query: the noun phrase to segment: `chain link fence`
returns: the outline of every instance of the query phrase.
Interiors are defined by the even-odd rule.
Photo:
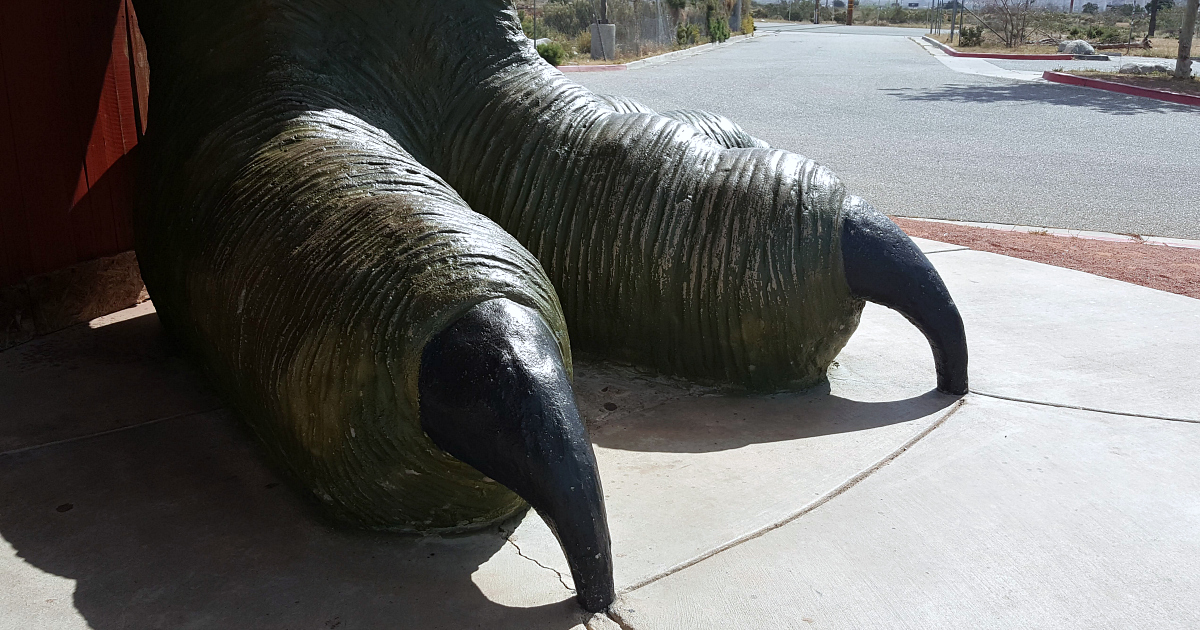
[[[729,31],[739,31],[743,27],[739,17],[744,14],[740,11],[743,1],[749,6],[749,0],[608,0],[602,4],[602,0],[541,0],[517,2],[517,8],[526,34],[533,39],[548,39],[562,45],[569,56],[589,58],[591,50],[591,25],[606,21],[616,25],[616,59],[626,59],[646,56],[712,40],[710,31],[714,19],[726,25]]]

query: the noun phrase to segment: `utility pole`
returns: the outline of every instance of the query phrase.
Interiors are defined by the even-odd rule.
[[[1188,0],[1184,13],[1183,20],[1179,34],[1179,47],[1174,76],[1179,80],[1191,77],[1191,65],[1190,54],[1196,23],[1198,9],[1200,9],[1200,0]]]
[[[605,24],[609,23],[607,16],[607,0],[600,0],[600,23]]]
[[[853,12],[855,0],[846,0],[847,8],[847,18],[846,25],[849,26],[853,25]]]

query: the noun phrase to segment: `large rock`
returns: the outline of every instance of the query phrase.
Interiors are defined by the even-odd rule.
[[[1171,73],[1174,69],[1174,64],[1166,59],[1162,61],[1144,61],[1132,62],[1121,65],[1119,72],[1122,73],[1140,75],[1156,73]]]
[[[1095,54],[1095,49],[1087,41],[1081,40],[1068,40],[1059,43],[1058,50],[1061,53],[1080,55],[1090,55]]]

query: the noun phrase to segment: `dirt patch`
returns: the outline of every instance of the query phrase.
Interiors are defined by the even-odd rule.
[[[1139,243],[1120,243],[1045,234],[1008,231],[892,217],[894,221],[909,235],[969,247],[974,249],[1077,270],[1139,285],[1200,299],[1200,250]]]
[[[1084,77],[1139,87],[1185,94],[1200,96],[1200,82],[1194,78],[1176,79],[1164,74],[1138,75],[1096,71],[1064,71],[1064,73]]]
[[[985,53],[1008,54],[1028,54],[1047,55],[1060,54],[1056,45],[1025,44],[1012,47],[1005,47],[1002,43],[989,41],[979,46],[964,47],[957,43],[951,44],[948,40],[948,35],[931,35],[930,37],[950,46],[961,53]]]

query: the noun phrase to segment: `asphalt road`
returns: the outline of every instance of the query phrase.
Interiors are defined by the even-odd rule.
[[[629,96],[657,109],[700,108],[727,115],[774,146],[803,154],[831,167],[854,192],[888,214],[1200,239],[1200,108],[1058,84],[1022,82],[957,73],[944,66],[907,37],[923,33],[909,28],[821,26],[763,28],[754,39],[674,62],[624,71],[574,74],[573,78],[596,92]]]

